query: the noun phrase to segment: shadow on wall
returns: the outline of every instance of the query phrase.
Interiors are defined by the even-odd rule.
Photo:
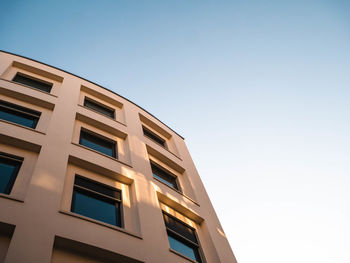
[[[0,222],[0,262],[4,262],[11,239],[15,229],[15,226],[10,224]]]
[[[100,248],[93,246],[80,242],[57,236],[55,238],[52,256],[51,263],[79,262],[100,263],[102,262],[107,263],[123,262],[124,263],[143,263],[141,261]]]

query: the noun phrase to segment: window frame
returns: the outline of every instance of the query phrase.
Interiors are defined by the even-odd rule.
[[[3,152],[0,152],[0,158],[2,161],[5,160],[5,164],[7,162],[17,163],[14,170],[11,175],[10,178],[9,182],[8,182],[4,192],[0,192],[0,194],[10,195],[12,191],[16,180],[18,176],[19,172],[24,160],[24,158]]]
[[[6,110],[15,112],[16,113],[23,118],[26,118],[26,116],[29,116],[33,118],[33,123],[31,126],[23,125],[23,124],[8,120],[0,119],[6,121],[29,128],[36,129],[36,128],[41,116],[41,112],[34,110],[12,103],[2,100],[0,100],[0,111],[2,107],[3,108]]]
[[[179,181],[177,176],[172,173],[165,168],[155,162],[151,160],[150,159],[150,164],[152,172],[152,177],[166,185],[172,189],[181,193],[182,193]],[[153,167],[160,170],[173,179],[176,187],[174,187],[162,181],[165,180],[166,182],[167,180],[163,178],[162,180],[157,177],[161,177],[162,178],[161,176],[156,177],[155,178],[154,173],[155,175]],[[170,181],[169,183],[171,183]]]
[[[171,248],[169,240],[169,246],[171,250],[176,252],[177,253],[178,253],[186,258],[188,258],[195,262],[202,263],[206,262],[202,259],[204,258],[197,233],[196,234],[196,229],[184,222],[172,215],[163,210],[162,209],[162,214],[167,234],[169,238],[169,236],[175,239],[179,242],[185,245],[194,250],[195,254],[198,258],[199,259],[194,260],[190,258],[178,251],[172,248]],[[197,243],[185,237],[178,233],[174,230],[170,229],[166,224],[164,217],[164,215],[165,215],[177,222],[190,229],[193,231],[193,234],[197,242]]]
[[[109,157],[116,159],[118,159],[118,142],[116,141],[94,132],[81,127],[79,137],[79,145],[80,145],[92,150]],[[112,151],[112,155],[108,155],[108,154],[102,152],[87,146],[81,143],[82,137],[82,133],[84,133],[90,136],[96,137],[98,139],[103,140],[109,143],[113,144]]]
[[[93,111],[103,115],[104,116],[109,118],[115,120],[116,116],[116,110],[113,108],[109,107],[104,104],[101,103],[94,100],[89,97],[86,96],[84,97],[83,106]],[[109,115],[104,113],[100,111],[90,107],[86,105],[86,102],[94,104],[98,107],[103,108],[108,112],[109,111],[110,111],[114,114]]]
[[[31,76],[18,71],[14,76],[12,79],[12,82],[14,82],[40,91],[50,94],[54,85],[53,83]],[[15,80],[17,76],[31,80],[35,82],[37,82],[46,85],[50,86],[48,89],[37,87],[20,82],[19,82]]]
[[[75,174],[74,178],[72,195],[70,211],[81,216],[116,227],[124,228],[123,211],[122,191],[121,190],[105,184],[78,174]],[[93,198],[101,200],[108,200],[104,202],[115,202],[116,223],[116,225],[96,219],[92,217],[84,215],[74,211],[76,207],[74,196],[76,191],[81,192]],[[76,177],[86,181],[99,186],[119,193],[120,198],[113,197],[103,193],[99,192],[98,189],[91,189],[80,185],[76,183]],[[93,196],[99,197],[97,198]]]
[[[148,128],[143,125],[142,126],[143,135],[147,138],[161,146],[166,149],[168,149],[167,144],[167,143],[166,139],[163,138],[152,131]],[[160,143],[156,140],[162,141],[164,143]],[[152,138],[155,137],[156,139]],[[150,135],[147,135],[148,134]]]

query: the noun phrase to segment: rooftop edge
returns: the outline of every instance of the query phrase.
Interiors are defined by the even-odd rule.
[[[19,57],[30,60],[37,63],[59,70],[63,72],[71,75],[75,77],[79,78],[92,84],[100,87],[124,99],[131,103],[150,115],[168,128],[177,135],[184,140],[185,140],[185,138],[179,134],[151,113],[132,101],[121,95],[116,92],[115,92],[96,83],[79,76],[75,74],[59,68],[37,60],[24,56],[0,49],[0,53],[1,52]]]

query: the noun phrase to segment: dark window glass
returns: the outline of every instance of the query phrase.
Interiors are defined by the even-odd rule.
[[[85,178],[84,177],[76,176],[75,180],[75,184],[87,189],[94,189],[94,191],[95,191],[108,196],[116,199],[121,200],[121,193],[120,191],[116,191],[116,189],[103,184],[101,184]]]
[[[22,158],[17,157],[5,154],[6,153],[0,153],[0,193],[6,194],[10,194],[20,168],[23,160]]]
[[[93,149],[97,151],[115,158],[117,158],[116,151],[117,146],[116,142],[92,133],[81,130],[80,139],[79,143],[89,148]]]
[[[41,114],[40,112],[37,112],[27,108],[3,101],[0,100],[0,119],[1,119],[22,125],[27,127],[34,128],[36,127],[38,121]]]
[[[79,189],[75,189],[73,194],[73,198],[72,203],[73,201],[72,211],[81,215],[110,224],[119,226],[117,218],[117,210],[119,210],[119,205],[117,202],[102,198],[98,195],[93,194],[87,191]]]
[[[193,229],[190,228],[181,222],[165,214],[164,215],[164,219],[166,227],[171,230],[177,233],[193,242],[197,243],[197,240]]]
[[[151,163],[152,172],[154,177],[171,187],[176,189],[179,190],[178,187],[176,180],[176,177],[172,175],[171,174],[155,165],[156,164]]]
[[[52,86],[52,84],[32,78],[17,73],[13,80],[15,82],[17,82],[31,87],[45,92],[50,93]]]
[[[114,118],[115,116],[115,112],[114,110],[104,106],[100,104],[89,99],[85,98],[84,102],[84,106],[85,106],[102,114],[107,116],[111,118]]]
[[[164,139],[160,137],[148,129],[143,126],[142,125],[144,135],[150,139],[164,147],[166,147],[166,143]]]
[[[164,219],[167,230],[168,237],[170,248],[193,260],[197,262],[202,262],[200,257],[199,250],[199,245],[195,234],[195,230],[191,228],[179,220],[168,215],[163,212]]]
[[[168,234],[168,238],[170,246],[172,249],[186,256],[195,261],[197,260],[196,257],[196,248],[194,248],[180,241],[173,237]]]
[[[71,211],[93,219],[101,221],[110,224],[121,227],[121,192],[118,190],[100,183],[92,181],[87,179],[76,175],[72,201]]]

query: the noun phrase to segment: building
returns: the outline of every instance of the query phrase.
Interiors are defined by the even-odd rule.
[[[0,262],[11,263],[75,263],[115,262],[122,263],[186,263],[190,262],[225,263],[235,263],[235,258],[188,151],[183,138],[145,110],[123,97],[94,83],[62,70],[24,57],[0,51]]]

